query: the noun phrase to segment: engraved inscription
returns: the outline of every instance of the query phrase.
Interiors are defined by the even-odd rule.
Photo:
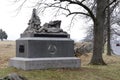
[[[72,66],[73,65],[74,67],[77,63],[77,61],[73,61],[69,60],[71,61],[54,61],[40,62],[41,61],[36,62],[32,62],[28,64],[30,68],[31,67],[32,69],[32,67],[37,68],[45,68],[46,66],[46,68],[59,67]]]
[[[57,47],[54,45],[49,45],[48,48],[48,52],[49,50],[50,54],[54,55],[52,54],[56,54],[57,50]]]

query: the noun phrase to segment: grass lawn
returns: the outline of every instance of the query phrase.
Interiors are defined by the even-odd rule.
[[[105,66],[98,66],[88,65],[89,62],[92,54],[91,53],[87,56],[84,56],[84,55],[80,57],[81,61],[81,68],[79,69],[54,69],[42,70],[38,70],[28,71],[20,70],[6,66],[8,65],[8,61],[10,58],[15,56],[15,42],[13,41],[2,41],[4,42],[0,42],[0,78],[1,78],[11,73],[17,73],[24,76],[30,80],[120,80],[120,56],[112,55],[114,56],[106,56],[105,54],[103,55],[104,59],[104,61],[108,64]]]

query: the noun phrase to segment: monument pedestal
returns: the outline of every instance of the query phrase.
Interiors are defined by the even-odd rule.
[[[39,58],[54,57],[73,57],[74,55],[74,41],[68,38],[51,38],[47,37],[49,38],[43,37],[37,37],[39,38],[33,37],[29,37],[25,38],[21,38],[16,40],[16,57],[32,58]]]
[[[26,58],[14,57],[16,58],[11,58],[10,63],[9,61],[9,66],[18,68],[19,69],[28,70],[43,69],[48,69],[55,68],[53,69],[62,68],[79,68],[80,66],[80,59],[75,57],[59,57],[45,58]]]
[[[54,38],[38,37],[40,38],[32,37],[29,37],[25,38],[21,38],[17,40],[16,41],[16,57],[10,59],[9,64],[9,66],[19,68],[17,69],[30,70],[41,69],[58,68],[79,68],[80,66],[80,59],[75,57],[74,56],[74,41],[68,38]]]

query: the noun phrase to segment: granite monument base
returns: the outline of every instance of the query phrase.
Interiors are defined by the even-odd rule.
[[[74,57],[74,41],[68,38],[54,38],[46,37],[48,38],[44,37],[37,38],[35,37],[31,37],[27,38],[21,38],[16,40],[16,57],[32,58],[39,58],[54,57]]]
[[[15,58],[11,58],[9,62],[9,66],[18,68],[19,69],[28,70],[43,69],[48,69],[55,68],[53,69],[58,68],[80,68],[80,59],[75,57],[59,57],[45,58],[27,58],[13,57]]]

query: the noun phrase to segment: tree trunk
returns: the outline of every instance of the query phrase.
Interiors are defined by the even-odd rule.
[[[3,38],[1,38],[1,41],[3,41]]]
[[[104,35],[103,37],[104,33],[104,28],[105,14],[105,10],[104,12],[106,5],[106,0],[97,0],[97,5],[96,16],[96,20],[94,24],[94,43],[93,50],[93,54],[90,64],[97,65],[105,65],[105,63],[102,56],[103,48],[104,48],[103,45],[104,47],[103,42]]]
[[[106,13],[107,18],[106,16],[107,20],[107,24],[106,22],[107,30],[107,55],[111,56],[111,43],[110,45],[111,39],[111,32],[110,19],[110,7],[108,7],[106,12],[107,14]],[[109,0],[108,1],[107,3],[109,4]]]

